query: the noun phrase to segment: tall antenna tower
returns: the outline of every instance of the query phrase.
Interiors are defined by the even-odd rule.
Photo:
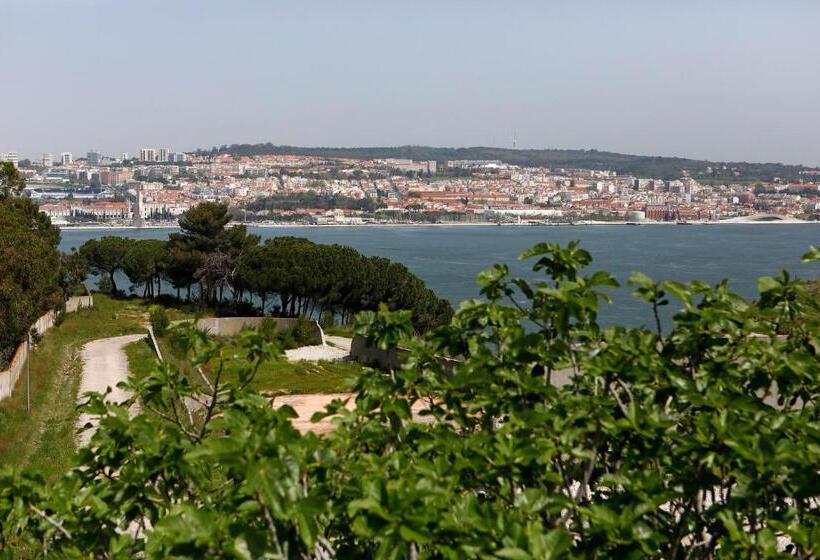
[[[518,130],[514,129],[513,134],[513,139],[512,148],[513,150],[517,149],[517,131]]]

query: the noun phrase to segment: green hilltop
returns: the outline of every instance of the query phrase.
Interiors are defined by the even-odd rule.
[[[596,150],[564,149],[513,149],[489,147],[466,147],[460,148],[407,145],[395,147],[302,147],[261,143],[257,144],[232,144],[197,151],[201,155],[229,154],[236,156],[279,155],[296,155],[335,158],[370,159],[402,158],[443,162],[462,159],[497,160],[513,165],[555,168],[610,170],[622,175],[668,179],[675,179],[688,174],[698,179],[707,180],[740,182],[781,180],[791,182],[810,179],[817,179],[820,174],[811,174],[814,170],[801,165],[791,165],[779,163],[719,162],[676,157],[633,155]]]

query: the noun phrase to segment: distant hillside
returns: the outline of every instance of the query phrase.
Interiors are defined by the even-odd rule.
[[[266,144],[241,144],[225,145],[207,150],[199,150],[199,154],[263,155],[270,154],[365,159],[402,158],[443,161],[461,159],[477,159],[496,160],[522,166],[542,166],[552,168],[579,168],[615,171],[619,174],[668,179],[680,178],[686,172],[699,179],[746,181],[771,181],[777,178],[787,181],[807,180],[806,174],[800,175],[807,167],[774,163],[718,162],[671,157],[629,155],[595,150],[522,149],[518,150],[486,147],[449,148],[418,146],[342,148],[281,146]]]

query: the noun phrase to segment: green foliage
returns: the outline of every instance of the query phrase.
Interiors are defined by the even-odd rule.
[[[59,306],[63,300],[63,293],[60,287],[60,257],[57,247],[59,243],[59,230],[51,225],[47,217],[39,212],[28,198],[0,197],[0,296],[0,369],[10,359],[17,345],[21,342],[32,323],[47,310]]]
[[[14,194],[20,193],[25,187],[25,179],[12,162],[0,162],[0,196],[7,197]]]
[[[143,297],[154,297],[159,294],[160,289],[161,277],[166,267],[168,260],[167,243],[161,240],[151,239],[132,241],[123,259],[123,269],[134,286],[144,285]]]
[[[417,331],[423,332],[446,322],[452,314],[452,309],[447,301],[438,298],[421,280],[402,265],[381,257],[366,257],[349,247],[337,245],[319,245],[302,238],[278,237],[250,249],[239,262],[238,284],[256,295],[265,303],[276,296],[280,303],[279,313],[288,316],[321,316],[329,312],[340,317],[343,323],[348,323],[357,312],[368,310],[375,310],[383,303],[393,310],[406,309],[411,311],[413,323]]]
[[[163,278],[178,290],[187,289],[187,299],[191,300],[191,287],[196,286],[200,304],[218,307],[225,305],[229,312],[267,313],[272,302],[274,314],[291,317],[340,317],[343,323],[350,323],[354,314],[364,310],[375,310],[383,302],[392,310],[411,309],[416,331],[423,332],[444,323],[453,315],[449,302],[440,298],[404,266],[384,258],[363,256],[352,248],[338,245],[319,245],[302,238],[286,237],[273,238],[260,245],[258,236],[248,234],[244,226],[226,227],[231,218],[224,204],[203,203],[191,209],[180,218],[181,233],[172,233],[167,242],[159,240],[129,240],[117,237],[104,237],[87,241],[80,249],[77,259],[108,280],[102,286],[116,291],[114,274],[124,271],[134,287],[143,286],[142,297],[160,296]],[[253,295],[261,301],[261,308],[254,311]]]
[[[753,306],[732,292],[726,284],[656,282],[643,275],[632,276],[636,296],[656,307],[676,301],[679,309],[666,329],[599,327],[598,306],[616,282],[605,272],[587,273],[590,255],[578,247],[541,244],[524,254],[544,276],[533,282],[511,276],[506,266],[496,266],[479,277],[484,299],[464,302],[450,322],[417,339],[409,312],[391,312],[387,306],[359,316],[357,329],[383,350],[411,347],[404,366],[388,375],[365,369],[357,379],[349,408],[338,400],[316,417],[335,416],[336,428],[331,438],[295,431],[291,407],[276,407],[252,389],[261,365],[275,358],[276,348],[258,332],[243,332],[236,347],[226,348],[205,334],[189,330],[180,340],[194,367],[207,365],[208,382],[196,383],[168,363],[130,383],[135,397],[123,404],[108,404],[93,396],[85,409],[101,415],[100,429],[79,455],[79,466],[48,487],[35,473],[0,473],[0,546],[46,550],[59,556],[303,558],[738,558],[817,557],[820,553],[820,431],[818,421],[820,327],[805,315],[819,307],[802,283],[785,274],[760,280],[761,300]],[[141,412],[129,419],[128,408],[137,402]]]
[[[113,236],[105,236],[98,239],[92,239],[84,243],[79,249],[79,253],[88,265],[93,273],[102,276],[108,276],[111,288],[111,293],[117,293],[117,288],[115,278],[116,273],[123,270],[125,258],[133,242],[125,238]]]
[[[303,316],[299,316],[296,320],[294,325],[290,329],[295,340],[298,346],[303,346],[316,343],[316,330],[313,322],[312,322]]]
[[[158,336],[163,336],[170,324],[170,320],[164,307],[160,306],[151,306],[149,309],[149,320],[154,333]]]
[[[76,249],[72,249],[70,253],[61,255],[60,278],[60,285],[66,295],[86,295],[86,289],[84,282],[89,273],[89,267],[83,256],[76,251]]]

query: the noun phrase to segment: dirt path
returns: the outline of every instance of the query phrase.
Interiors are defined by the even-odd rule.
[[[114,403],[123,401],[129,396],[127,392],[117,387],[118,383],[127,380],[129,373],[128,361],[123,346],[144,339],[146,334],[136,334],[95,340],[86,344],[82,349],[81,358],[83,366],[78,396],[81,400],[86,392],[95,392],[104,393],[109,386],[113,391],[106,397],[106,402]],[[82,431],[78,437],[78,446],[82,447],[88,444],[96,428],[98,421],[96,416],[82,413],[77,422],[77,427],[80,428],[90,422],[95,428]]]
[[[299,416],[291,421],[294,427],[303,433],[311,431],[321,435],[334,431],[334,426],[331,416],[317,423],[310,422],[314,413],[324,411],[325,407],[336,399],[347,400],[346,407],[351,410],[355,405],[355,393],[329,393],[327,394],[301,394],[277,396],[272,403],[274,407],[288,405],[292,407]],[[419,412],[426,407],[424,402],[416,402],[412,408],[414,419],[418,422],[430,422],[432,418],[419,416]]]

